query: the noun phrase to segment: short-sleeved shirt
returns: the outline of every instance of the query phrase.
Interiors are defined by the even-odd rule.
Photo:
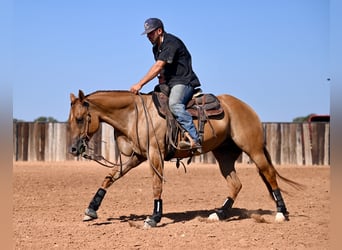
[[[161,60],[166,62],[163,73],[166,83],[171,87],[172,87],[178,84],[182,84],[186,85],[190,84],[191,86],[196,87],[200,86],[199,80],[192,68],[192,62],[191,55],[182,41],[174,35],[164,32],[164,38],[162,43],[158,49],[158,45],[153,45],[153,52],[155,60]]]

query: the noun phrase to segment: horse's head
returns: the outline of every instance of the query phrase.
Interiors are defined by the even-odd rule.
[[[76,156],[83,154],[87,148],[88,142],[94,133],[98,130],[99,126],[99,119],[95,111],[93,112],[90,106],[89,102],[85,97],[84,93],[80,89],[78,99],[74,94],[70,93],[71,105],[68,122],[71,138],[71,144],[70,153]]]

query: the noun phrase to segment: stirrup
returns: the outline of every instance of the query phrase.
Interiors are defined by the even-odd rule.
[[[202,148],[201,144],[199,142],[195,142],[191,136],[190,136],[188,132],[185,132],[184,135],[188,141],[182,140],[179,142],[179,147],[182,149],[198,149]]]
[[[200,152],[201,152],[202,147],[199,143],[191,144],[190,142],[182,140],[183,141],[180,141],[178,145],[180,149],[185,150],[196,150]]]
[[[178,145],[180,148],[181,149],[191,149],[191,143],[187,141],[181,140]]]

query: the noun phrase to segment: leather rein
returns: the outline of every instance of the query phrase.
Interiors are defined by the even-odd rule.
[[[105,167],[110,168],[120,167],[120,175],[122,174],[122,170],[125,165],[131,160],[135,153],[134,150],[126,162],[122,162],[122,154],[119,149],[117,141],[115,136],[116,147],[119,151],[119,163],[110,161],[101,155],[93,154],[95,153],[89,154],[85,153],[85,151],[80,154],[84,159],[92,160]],[[164,170],[164,162],[160,146],[157,139],[156,141],[158,148],[159,157],[161,162],[162,172],[160,173],[157,169],[152,163],[150,159],[150,139],[147,135],[147,141],[146,145],[147,153],[147,158],[151,167],[161,180],[166,181],[163,174]],[[81,134],[80,139],[82,146],[89,149],[94,151],[94,149],[89,147],[88,143],[90,139],[88,134],[89,130],[89,124],[91,119],[91,115],[89,109],[89,104],[87,107],[87,117],[85,126],[84,130]],[[143,98],[139,92],[138,95],[140,97],[146,120],[146,132],[149,136],[150,124],[148,120],[153,120],[150,116]],[[138,133],[139,120],[138,117],[138,107],[136,102],[134,102],[135,107],[136,123],[136,131],[137,139],[139,138]],[[151,123],[153,131],[154,137],[157,138],[154,127],[152,121]]]
[[[122,172],[122,167],[128,163],[130,161],[134,154],[134,152],[133,151],[130,157],[127,161],[123,163],[122,161],[121,152],[119,151],[119,163],[110,161],[101,155],[93,154],[95,153],[89,154],[85,153],[85,151],[81,153],[81,156],[86,159],[95,161],[99,164],[108,168],[120,167],[120,176]],[[89,147],[88,141],[89,143],[90,138],[88,134],[89,130],[89,124],[91,119],[91,115],[89,111],[89,104],[87,107],[87,117],[85,126],[84,130],[81,134],[80,139],[82,146],[90,150],[94,150],[93,148]],[[119,150],[117,142],[116,138],[115,137],[116,148]]]

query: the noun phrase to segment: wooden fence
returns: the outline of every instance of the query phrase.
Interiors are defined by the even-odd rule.
[[[272,158],[274,164],[317,165],[330,165],[330,124],[326,122],[318,122],[316,123],[263,123],[265,142]],[[70,145],[70,139],[68,135],[68,128],[66,123],[38,123],[18,122],[13,124],[13,161],[55,161],[78,160],[83,160],[83,158],[77,158],[68,153]],[[108,125],[103,123],[99,130],[94,136],[90,142],[90,146],[94,149],[95,153],[103,155],[107,159],[114,162],[118,155],[114,137],[113,128]],[[216,162],[211,152],[194,157],[192,162],[212,163]],[[249,157],[243,153],[237,162],[251,163]]]

